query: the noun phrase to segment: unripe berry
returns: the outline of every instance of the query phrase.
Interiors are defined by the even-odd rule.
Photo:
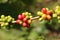
[[[44,20],[41,18],[39,18],[39,21]]]
[[[19,20],[22,20],[22,18],[23,20],[22,15],[19,14],[18,17]]]
[[[46,18],[48,19],[46,20],[48,20],[52,19],[51,18],[50,14],[49,16],[48,14]]]
[[[6,26],[10,23],[4,23],[5,27]]]
[[[46,14],[43,14],[42,17],[42,19],[45,19],[46,18]]]
[[[46,11],[48,12],[45,14],[50,15],[53,13],[51,11]]]
[[[27,25],[28,24],[24,22],[22,25],[22,26],[26,27]]]
[[[24,18],[23,21],[26,22],[27,22],[27,18]]]
[[[17,22],[15,23],[20,24],[20,20],[19,19],[15,21]]]
[[[32,16],[29,17],[32,18]]]
[[[45,8],[43,8],[42,11],[45,15],[47,11],[47,9]]]
[[[37,15],[42,16],[43,13],[39,11],[38,10]]]
[[[53,14],[53,18],[57,17],[57,14]]]
[[[6,17],[3,15],[1,15],[1,18],[4,19]]]

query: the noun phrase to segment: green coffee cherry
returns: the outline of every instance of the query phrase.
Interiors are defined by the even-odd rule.
[[[31,16],[31,13],[28,13],[29,16]]]
[[[10,23],[4,23],[5,27],[6,26]]]
[[[3,22],[1,25],[1,26],[5,26]]]
[[[6,17],[3,15],[1,15],[1,18],[4,19]]]
[[[7,18],[7,22],[9,22],[13,19],[12,18],[11,16],[7,16],[8,20]]]

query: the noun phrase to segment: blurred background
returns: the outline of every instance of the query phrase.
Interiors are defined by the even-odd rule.
[[[36,12],[42,9],[43,7],[49,8],[49,9],[54,9],[55,6],[60,5],[60,0],[0,0],[0,15],[4,14],[3,15],[10,15],[16,19],[17,19],[18,14],[24,13],[23,12],[26,12],[26,11],[31,12],[33,16],[36,16]],[[49,40],[50,37],[50,40],[60,40],[60,39],[57,38],[55,33],[54,36],[50,35],[52,33],[48,34],[49,33],[48,30],[45,28],[45,25],[44,25],[45,24],[45,21],[39,22],[40,21],[34,20],[31,25],[31,28],[28,29],[29,28],[21,27],[21,25],[16,25],[12,27],[17,27],[15,29],[6,30],[6,29],[2,30],[0,29],[0,40]],[[21,28],[20,28],[21,27]],[[17,28],[17,29],[16,29]],[[48,34],[48,35],[47,34]]]

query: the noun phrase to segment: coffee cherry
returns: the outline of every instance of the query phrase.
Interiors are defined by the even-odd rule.
[[[52,16],[48,15],[46,16],[47,20],[50,20],[52,18],[50,17]]]
[[[46,14],[43,14],[42,17],[42,19],[45,19],[46,18]]]
[[[22,14],[22,19],[23,19],[27,16],[25,14]]]
[[[27,22],[27,18],[24,18],[23,21],[26,22]]]
[[[57,17],[57,14],[53,14],[53,18]]]
[[[45,8],[43,8],[42,11],[45,15],[47,11],[47,9]]]
[[[28,24],[24,22],[22,25],[22,26],[26,27],[27,25]]]
[[[19,14],[18,17],[19,20],[22,20],[22,18],[23,20],[22,15]]]
[[[48,12],[45,14],[50,15],[53,13],[51,11],[46,11]]]
[[[17,22],[15,23],[20,24],[20,20],[19,19],[15,21]]]
[[[28,24],[31,24],[32,20],[28,20]]]
[[[43,14],[43,13],[39,11],[38,10],[37,15],[42,16]]]
[[[5,17],[5,15],[1,15],[1,18],[4,19]]]

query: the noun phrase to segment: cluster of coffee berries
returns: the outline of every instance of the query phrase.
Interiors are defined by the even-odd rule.
[[[9,25],[9,22],[14,21],[14,20],[15,19],[10,16],[1,15],[0,20],[0,26],[5,26]]]
[[[56,6],[55,11],[55,13],[53,13],[53,18],[56,18],[57,19],[59,24],[60,24],[60,6]]]
[[[31,13],[25,12],[23,13],[18,15],[18,19],[16,21],[17,24],[22,24],[22,26],[29,28],[32,21],[31,18],[32,18]]]
[[[51,20],[52,15],[52,11],[50,10],[47,9],[49,8],[42,8],[41,12],[39,11],[36,13],[40,16],[42,17],[38,19],[40,20],[43,19]]]

